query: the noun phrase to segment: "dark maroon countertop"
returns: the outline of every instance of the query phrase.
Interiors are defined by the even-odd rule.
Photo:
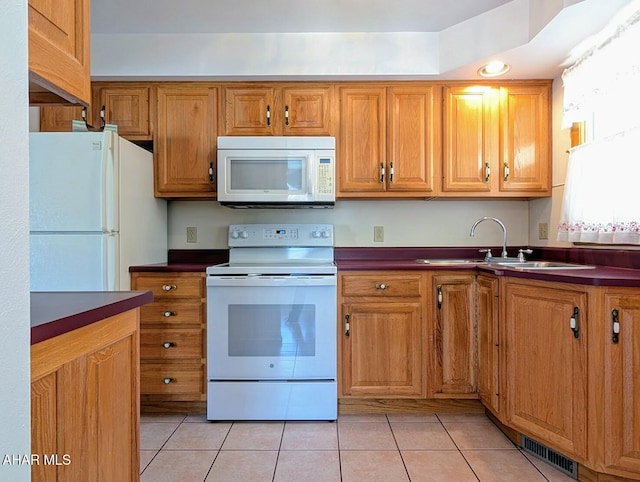
[[[431,265],[415,263],[414,259],[481,259],[482,255],[478,251],[478,247],[336,247],[334,253],[338,271],[357,270],[470,270],[490,272],[500,275],[522,278],[564,282],[597,286],[619,286],[640,287],[640,250],[618,249],[560,248],[533,247],[533,254],[527,255],[527,259],[565,262],[581,264],[594,265],[596,269],[582,270],[527,271],[503,267],[498,268],[481,263],[468,263],[457,265]],[[213,250],[169,250],[167,263],[131,267],[130,272],[177,272],[181,271],[204,272],[207,266],[228,262],[228,251],[223,249]],[[508,247],[509,254],[513,257],[517,254],[519,247]],[[500,253],[501,246],[491,246],[492,253]]]
[[[524,270],[492,265],[481,262],[478,257],[478,248],[415,248],[335,248],[335,259],[339,271],[356,270],[360,271],[387,270],[470,270],[520,278],[562,282],[596,286],[617,286],[640,287],[640,251],[627,250],[573,249],[551,248],[538,248],[526,259],[568,262],[572,263],[594,265],[595,269],[555,270]],[[450,265],[429,265],[415,262],[416,259],[478,259],[479,263],[469,263]],[[518,248],[508,248],[509,253],[517,253]],[[492,252],[500,253],[501,247],[493,247]]]
[[[31,345],[91,324],[106,318],[122,313],[153,301],[153,294],[149,291],[128,291],[124,292],[31,292]]]

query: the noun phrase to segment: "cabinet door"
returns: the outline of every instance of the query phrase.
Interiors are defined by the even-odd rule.
[[[283,135],[306,135],[329,136],[334,135],[332,128],[331,115],[332,89],[328,86],[308,86],[304,87],[286,87],[282,88],[283,110]]]
[[[29,0],[28,6],[29,79],[71,102],[89,105],[91,101],[90,68],[90,17],[89,0]]]
[[[275,87],[264,87],[253,86],[249,87],[223,87],[224,109],[224,135],[274,135],[278,133],[276,127],[282,121],[279,110],[275,103]]]
[[[214,177],[216,154],[216,88],[200,87],[160,86],[157,90],[157,127],[155,153],[155,193],[157,197],[215,197],[215,181]]]
[[[432,285],[435,298],[433,316],[432,337],[434,344],[432,364],[433,369],[428,383],[432,397],[457,397],[477,393],[477,329],[475,319],[474,275],[433,275]]]
[[[476,291],[477,303],[478,347],[478,390],[480,401],[496,415],[500,415],[500,396],[499,333],[498,329],[499,325],[498,279],[492,276],[478,275],[477,280],[477,287]]]
[[[605,314],[603,326],[604,346],[604,387],[603,391],[604,401],[604,442],[604,461],[605,471],[631,477],[640,473],[640,298],[637,293],[610,293],[605,298]],[[617,342],[613,342],[612,333],[614,318],[619,322],[619,332]],[[630,471],[630,474],[618,471]]]
[[[498,137],[497,90],[487,87],[461,87],[447,87],[443,88],[444,102],[443,163],[443,191],[461,193],[488,193],[495,190],[497,173],[492,172],[492,168],[496,163],[498,154],[497,145]]]
[[[567,456],[582,458],[586,456],[587,387],[586,354],[588,330],[586,293],[558,284],[551,287],[507,281],[505,291],[505,316],[501,326],[505,329],[506,371],[506,380],[504,384],[507,390],[508,420],[511,426],[549,445]],[[580,331],[577,339],[570,328],[570,321],[576,308],[580,311],[577,320]]]
[[[437,122],[434,111],[434,87],[395,87],[389,89],[389,153],[387,159],[387,190],[392,191],[406,191],[421,192],[426,194],[434,191],[435,143]]]
[[[72,120],[83,120],[82,115],[82,106],[74,106],[54,105],[52,106],[40,106],[40,131],[45,132],[72,132]]]
[[[340,192],[381,192],[385,190],[385,178],[383,174],[386,164],[386,90],[382,87],[345,87],[340,90],[340,127],[338,171],[339,175],[338,186]]]
[[[104,106],[105,110],[105,123],[118,125],[118,134],[130,140],[151,140],[151,134],[149,108],[150,104],[150,87],[146,86],[115,85],[95,86],[95,92],[94,111],[99,112]],[[95,119],[94,124],[99,125],[100,119]]]
[[[422,377],[421,306],[419,302],[383,302],[363,303],[347,303],[342,306],[342,318],[345,322],[348,317],[349,329],[347,333],[345,326],[341,326],[338,332],[342,334],[341,375],[341,392],[343,396],[393,398],[414,398],[424,396]]]
[[[501,156],[499,170],[496,174],[499,178],[501,192],[515,192],[524,193],[529,192],[533,195],[550,195],[551,185],[551,152],[550,88],[546,86],[512,86],[500,89],[501,147]]]

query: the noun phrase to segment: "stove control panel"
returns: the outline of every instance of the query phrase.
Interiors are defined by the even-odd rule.
[[[244,225],[230,225],[228,236],[229,247],[259,247],[282,246],[288,247],[299,246],[333,246],[333,225],[329,224],[246,224]]]

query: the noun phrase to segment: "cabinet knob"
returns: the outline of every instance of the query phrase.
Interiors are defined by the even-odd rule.
[[[165,317],[171,317],[176,316],[177,313],[174,311],[165,311],[161,314]]]
[[[175,285],[170,285],[164,284],[166,285],[162,285],[162,290],[167,291],[171,291],[176,289],[178,287]]]
[[[169,384],[174,382],[175,380],[174,378],[168,377],[163,379],[164,384],[168,385]]]
[[[383,290],[387,289],[389,286],[388,284],[384,283],[378,283],[375,285],[376,289]]]
[[[161,345],[166,349],[168,349],[172,347],[174,347],[177,345],[173,342],[165,342]]]

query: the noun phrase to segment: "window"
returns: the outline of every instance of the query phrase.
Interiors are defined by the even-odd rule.
[[[588,127],[585,143],[571,149],[569,159],[558,237],[562,241],[614,244],[640,244],[640,54],[638,50],[640,43],[640,1],[634,1],[621,15],[600,37],[599,42],[563,73],[564,93],[564,126],[569,127],[575,122],[585,121]]]

